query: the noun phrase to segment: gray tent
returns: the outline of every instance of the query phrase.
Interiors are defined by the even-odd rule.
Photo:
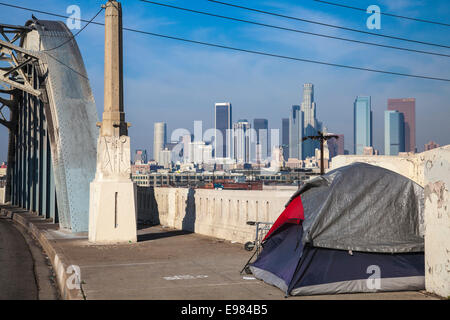
[[[424,289],[423,188],[408,178],[386,169],[363,163],[355,163],[329,172],[306,183],[292,197],[285,209],[264,240],[262,252],[256,261],[249,267],[256,277],[277,286],[288,294],[309,294],[382,291]],[[381,288],[374,288],[367,286],[368,272],[375,267],[380,268]]]

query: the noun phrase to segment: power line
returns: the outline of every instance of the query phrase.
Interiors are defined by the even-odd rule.
[[[367,68],[345,65],[313,60],[300,58],[281,55],[265,52],[246,49],[238,48],[205,42],[188,39],[166,35],[135,29],[123,27],[123,30],[143,34],[180,41],[218,48],[226,49],[235,51],[255,54],[260,55],[295,61],[298,61],[337,67],[371,72],[385,74],[401,76],[424,79],[441,81],[450,82],[450,79],[419,75],[409,74],[397,72]],[[48,12],[41,11],[39,10],[40,13],[67,18],[68,17],[64,16]],[[36,11],[32,9],[26,8],[24,9],[30,11]],[[105,24],[99,23],[94,23],[97,24],[103,25]],[[4,3],[0,3],[0,5]]]
[[[305,62],[350,69],[366,71],[386,74],[402,76],[418,78],[443,81],[450,82],[450,79],[418,75],[374,69],[339,64],[331,63],[320,61],[301,58],[287,56],[275,54],[267,52],[258,51],[233,47],[211,43],[176,37],[172,36],[149,32],[134,29],[126,28],[122,28],[125,30],[164,38],[203,45],[213,47],[232,50],[242,52],[251,53],[259,55],[267,56],[284,59]]]
[[[70,66],[63,62],[47,52],[45,52],[45,54],[59,63],[63,65],[75,73],[84,78],[88,80],[89,80],[89,78],[80,72],[74,69]]]
[[[255,25],[277,29],[281,30],[305,34],[315,36],[338,40],[380,47],[399,50],[417,53],[433,55],[446,57],[450,57],[450,55],[441,53],[425,51],[401,47],[386,45],[370,42],[362,41],[351,39],[334,36],[318,33],[309,32],[297,29],[289,28],[247,20],[225,16],[207,12],[201,11],[165,4],[160,3],[152,1],[144,0],[139,0],[142,2],[170,8],[213,17],[225,19],[233,21],[246,23]]]
[[[441,22],[423,19],[412,17],[410,17],[394,14],[383,12],[379,13],[388,16],[416,21],[421,22],[432,24],[440,25],[450,27],[450,24],[445,23]],[[332,2],[320,0],[312,0],[321,3],[342,7],[355,10],[367,12],[366,9],[351,6]]]
[[[275,16],[293,20],[305,22],[339,29],[366,34],[392,39],[422,44],[450,49],[450,46],[441,44],[427,42],[411,39],[393,36],[377,33],[355,29],[336,25],[329,24],[311,20],[290,16],[280,14],[253,8],[246,7],[242,6],[215,0],[207,0],[207,1],[219,4],[238,8],[246,10],[260,13]]]
[[[59,48],[71,41],[85,29],[100,13],[103,9],[102,7],[95,15],[93,18],[88,21],[89,22],[82,27],[77,33],[73,35],[66,41],[55,47],[50,49],[42,50],[42,52],[48,52]]]

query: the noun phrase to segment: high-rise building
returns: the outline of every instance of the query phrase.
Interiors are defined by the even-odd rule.
[[[426,151],[428,151],[433,149],[438,148],[441,146],[433,141],[429,141],[428,143],[424,145],[425,152]]]
[[[234,150],[233,154],[235,159],[237,163],[250,163],[250,131],[251,125],[247,120],[243,119],[233,124],[233,140],[234,138],[233,144]]]
[[[283,118],[282,121],[282,140],[281,145],[283,149],[283,158],[287,161],[289,157],[289,118]]]
[[[153,153],[153,157],[155,161],[160,162],[160,160],[159,156],[161,151],[164,150],[167,140],[167,127],[165,122],[158,122],[154,123],[154,134]]]
[[[388,99],[388,110],[397,111],[403,114],[404,120],[404,125],[405,149],[406,152],[416,152],[415,119],[415,98],[402,98],[398,99]]]
[[[202,164],[210,162],[212,159],[212,145],[208,145],[203,141],[194,141],[189,144],[189,154],[190,161],[196,164]]]
[[[148,151],[139,149],[135,151],[134,164],[137,165],[146,164],[148,160],[147,159],[147,152]]]
[[[184,163],[188,163],[191,162],[190,157],[190,153],[189,148],[191,141],[191,135],[189,134],[187,134],[182,136],[183,152],[183,161]]]
[[[399,152],[405,152],[405,139],[404,135],[405,131],[404,126],[404,117],[402,113],[395,111],[385,110],[385,126],[384,130],[385,140],[385,155],[398,155]]]
[[[304,127],[303,136],[315,136],[320,129],[320,125],[316,117],[316,104],[314,101],[314,85],[310,83],[303,84],[303,96],[301,106],[301,110],[303,113],[304,118],[304,122],[303,127]],[[307,139],[303,143],[302,150],[303,160],[307,157],[313,157],[315,154],[315,149],[320,148],[320,144],[318,140]]]
[[[355,99],[354,106],[354,154],[363,154],[364,147],[372,147],[372,121],[371,100],[371,96],[359,96]]]
[[[329,153],[329,157],[330,159],[338,155],[343,155],[344,153],[344,136],[345,135],[341,134],[327,133],[330,135],[337,135],[339,139],[333,138],[327,140],[327,142]]]
[[[266,119],[254,119],[253,123],[253,127],[256,132],[256,153],[257,151],[256,159],[260,161],[266,159],[269,154],[270,150],[269,149],[269,139],[268,120]]]
[[[170,167],[172,160],[172,151],[167,148],[165,148],[159,152],[159,159],[158,163],[166,168]]]
[[[338,138],[339,137],[336,142],[337,146],[336,155],[343,155],[345,154],[344,141],[344,134],[337,134]]]
[[[232,107],[231,103],[215,103],[215,129],[214,146],[215,158],[231,158],[232,148],[232,141],[231,136],[232,132]]]
[[[289,158],[294,158],[302,161],[303,156],[302,149],[302,141],[304,129],[303,125],[304,123],[304,118],[303,113],[298,105],[293,105],[291,109],[289,121],[289,131],[290,129],[289,138]]]

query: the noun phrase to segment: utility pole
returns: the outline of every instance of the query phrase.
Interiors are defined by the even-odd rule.
[[[97,165],[95,178],[90,187],[89,236],[89,241],[98,243],[137,242],[136,216],[136,186],[131,179],[130,152],[130,138],[128,134],[128,124],[125,120],[123,97],[123,57],[122,34],[122,11],[121,4],[114,0],[109,0],[103,7],[105,11],[105,45],[104,78],[104,109],[102,121],[96,124],[100,127],[97,148]]]
[[[320,142],[320,150],[321,154],[320,167],[320,175],[323,175],[324,173],[324,157],[323,153],[324,149],[324,141],[326,141],[332,138],[340,139],[339,138],[339,136],[335,135],[325,135],[320,131],[318,131],[318,135],[314,136],[307,136],[302,138],[302,141],[304,141],[308,139],[315,140],[319,140]]]

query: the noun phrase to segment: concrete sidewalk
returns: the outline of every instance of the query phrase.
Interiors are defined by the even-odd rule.
[[[142,228],[138,231],[138,243],[121,245],[92,245],[87,240],[87,233],[73,234],[58,230],[56,225],[27,212],[9,207],[3,207],[2,213],[7,214],[16,222],[27,228],[40,243],[46,252],[56,272],[62,297],[66,299],[194,299],[202,300],[215,299],[285,299],[282,291],[253,278],[239,273],[250,254],[239,244],[177,230],[157,226]],[[300,297],[288,297],[290,299],[436,299],[420,292],[389,292],[385,293],[330,295]],[[81,275],[81,289],[73,288],[75,283],[71,264],[73,269],[79,267]]]

